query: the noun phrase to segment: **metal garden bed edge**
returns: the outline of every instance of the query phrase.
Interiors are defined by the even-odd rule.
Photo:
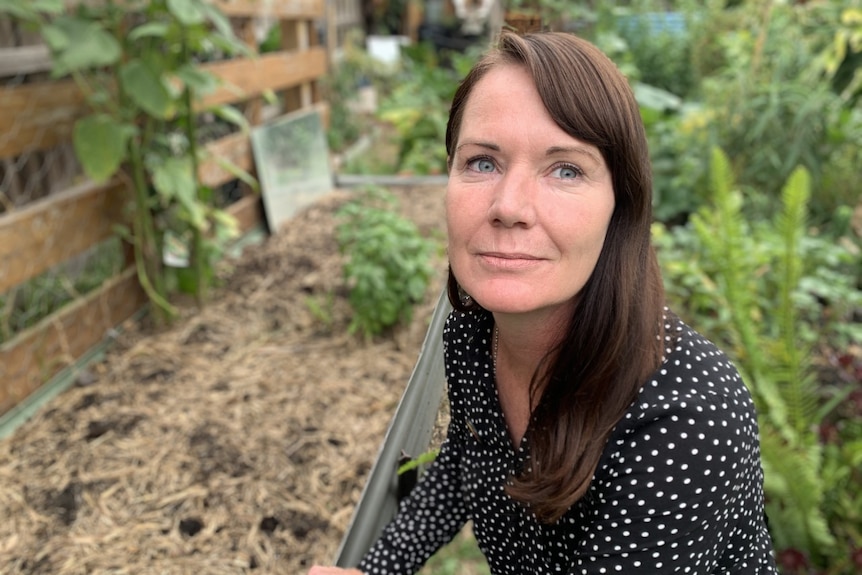
[[[382,530],[397,512],[399,484],[397,470],[403,452],[415,457],[428,449],[445,386],[442,334],[444,325],[451,308],[444,289],[437,302],[417,361],[384,439],[336,556],[336,565],[342,567],[354,567],[377,538]]]

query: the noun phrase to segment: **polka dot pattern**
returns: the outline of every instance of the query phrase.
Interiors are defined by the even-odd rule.
[[[730,360],[712,344],[676,318],[667,317],[665,359],[657,372],[649,379],[610,436],[587,494],[553,525],[540,524],[530,512],[507,496],[503,488],[508,478],[529,463],[529,436],[515,450],[510,440],[495,387],[490,350],[493,319],[488,312],[452,313],[443,332],[451,414],[447,438],[439,455],[358,567],[368,575],[415,573],[436,550],[450,540],[469,519],[493,574],[602,574],[609,573],[777,574],[770,539],[765,524],[757,422],[751,398]]]

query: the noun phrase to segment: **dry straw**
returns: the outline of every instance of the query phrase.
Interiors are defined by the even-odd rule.
[[[0,573],[49,573],[61,575],[100,573],[231,574],[303,573],[312,562],[331,562],[391,416],[415,362],[432,308],[444,281],[445,263],[413,323],[385,340],[365,344],[345,335],[348,313],[341,277],[341,260],[335,241],[333,212],[346,196],[336,193],[291,221],[278,236],[250,249],[225,274],[226,282],[203,312],[188,311],[185,318],[169,330],[158,333],[130,325],[104,363],[94,365],[80,383],[53,401],[0,445]],[[401,190],[403,208],[425,233],[443,230],[442,189]],[[331,330],[311,313],[305,298],[334,293]]]

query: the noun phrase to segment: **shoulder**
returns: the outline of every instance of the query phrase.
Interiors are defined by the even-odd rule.
[[[750,395],[737,369],[729,357],[712,342],[674,316],[667,316],[665,327],[665,343],[664,358],[661,365],[647,380],[641,389],[636,404],[642,409],[648,409],[652,403],[659,403],[668,399],[700,399],[711,402],[723,399],[750,404],[751,400]]]
[[[751,396],[732,361],[714,344],[678,319],[670,318],[666,325],[668,345],[662,365],[643,385],[637,397],[613,431],[604,458],[604,465],[613,465],[613,461],[632,453],[676,450],[679,455],[694,462],[711,461],[713,457],[726,461],[730,459],[754,464],[759,449],[757,421]]]

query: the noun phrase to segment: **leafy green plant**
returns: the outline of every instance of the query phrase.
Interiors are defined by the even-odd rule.
[[[820,430],[832,418],[844,398],[853,391],[853,382],[829,384],[815,379],[813,346],[821,341],[841,342],[828,336],[842,323],[853,323],[853,310],[830,326],[834,294],[812,294],[813,278],[848,275],[847,261],[842,246],[832,245],[825,257],[819,250],[826,244],[808,237],[807,215],[811,184],[804,168],[795,170],[782,189],[781,209],[772,221],[753,222],[743,216],[743,196],[734,181],[730,162],[724,154],[715,149],[711,163],[712,201],[691,217],[690,225],[669,231],[657,224],[655,234],[670,299],[684,317],[697,317],[698,326],[729,351],[754,396],[760,419],[762,456],[770,526],[778,551],[799,556],[817,568],[846,564],[859,541],[849,536],[860,531],[859,517],[842,511],[834,502],[848,499],[843,490],[856,475],[851,466],[860,456],[858,447],[862,437],[862,412],[849,414],[851,424],[843,427],[843,447],[824,445]],[[862,304],[857,285],[847,280],[843,296]],[[846,346],[859,345],[853,333],[844,335]],[[838,569],[829,573],[851,573]]]
[[[0,0],[0,12],[22,19],[39,30],[53,57],[53,77],[71,76],[86,98],[91,112],[77,120],[72,133],[75,152],[86,174],[96,181],[103,181],[119,174],[132,183],[134,211],[130,228],[118,228],[118,232],[134,245],[139,280],[154,306],[166,320],[176,313],[168,298],[168,275],[163,264],[167,232],[182,244],[193,273],[186,279],[202,304],[206,287],[214,277],[213,266],[227,240],[236,234],[235,220],[213,206],[212,190],[200,184],[197,167],[204,154],[197,144],[195,98],[218,86],[216,79],[196,66],[196,61],[247,50],[233,35],[230,23],[213,5],[203,0],[128,0],[121,2],[81,3],[68,13],[62,0]],[[241,115],[226,106],[211,110],[225,119],[241,122]]]
[[[675,3],[686,12],[692,78],[699,83],[688,90],[685,101],[660,115],[645,116],[655,171],[656,216],[664,222],[681,222],[704,201],[710,191],[709,172],[711,147],[726,149],[739,185],[748,197],[744,207],[748,215],[766,217],[780,208],[781,186],[799,164],[805,166],[812,180],[812,196],[808,210],[812,221],[832,234],[839,211],[858,202],[857,167],[862,160],[862,114],[855,103],[851,83],[862,63],[857,47],[857,8],[849,8],[834,0],[815,3],[739,2]],[[598,31],[598,38],[617,38],[624,48],[609,44],[613,58],[634,82],[670,86],[659,67],[644,60],[654,51],[662,55],[664,65],[674,65],[684,57],[668,58],[660,37],[645,33],[623,40],[618,30],[603,20],[605,28]],[[633,2],[630,7],[612,9],[614,18],[623,10],[634,17],[657,2]],[[638,44],[637,50],[628,50],[628,44]]]
[[[381,188],[368,188],[356,198],[343,206],[338,212],[340,222],[337,228],[337,237],[340,249],[346,256],[343,271],[350,290],[349,299],[353,312],[353,318],[349,327],[351,333],[358,331],[369,338],[402,321],[409,321],[414,307],[424,296],[433,272],[431,259],[436,245],[422,236],[414,224],[396,213],[396,198]]]

